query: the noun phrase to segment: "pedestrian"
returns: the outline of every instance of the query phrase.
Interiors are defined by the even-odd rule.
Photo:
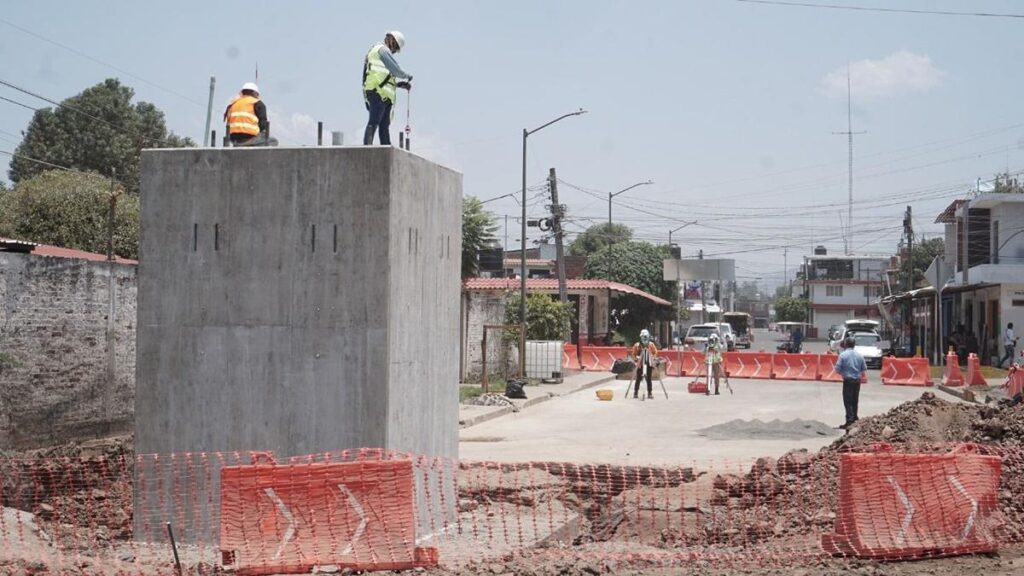
[[[269,124],[266,106],[261,99],[258,86],[252,82],[246,82],[239,93],[229,104],[224,113],[224,120],[227,126],[229,141],[235,146],[276,145],[276,139],[269,138]]]
[[[656,346],[651,340],[649,330],[643,329],[640,334],[640,341],[634,344],[632,348],[632,356],[636,364],[636,372],[634,393],[633,398],[638,398],[641,380],[645,376],[647,387],[647,398],[653,398],[652,371],[656,366],[656,359],[658,356],[658,351]]]
[[[1011,321],[1008,325],[1004,333],[1004,356],[999,362],[1000,369],[1008,359],[1012,362],[1014,358],[1017,339],[1014,332],[1014,325]]]
[[[863,356],[856,351],[856,340],[852,337],[847,337],[843,343],[844,351],[840,354],[835,366],[835,370],[843,379],[843,386],[842,393],[845,412],[845,423],[838,428],[848,430],[851,425],[858,420],[858,405],[862,374],[866,373],[867,368]]]
[[[794,353],[799,353],[801,350],[803,338],[802,331],[798,325],[794,330],[791,335],[791,342],[792,344],[790,352]]]
[[[714,394],[719,396],[719,385],[722,372],[722,347],[720,339],[717,333],[712,333],[708,338],[705,349],[705,361],[709,370],[714,382]],[[711,395],[710,389],[706,391],[706,395]]]
[[[373,145],[374,132],[379,132],[379,141],[381,145],[390,145],[390,122],[396,98],[396,88],[411,90],[412,75],[403,70],[393,56],[403,49],[405,42],[404,35],[398,31],[391,31],[386,34],[383,42],[373,45],[365,57],[363,71],[363,86],[364,100],[369,117],[364,133],[363,145]]]

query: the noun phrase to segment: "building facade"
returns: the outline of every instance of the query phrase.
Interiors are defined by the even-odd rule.
[[[890,258],[855,256],[831,256],[824,253],[805,257],[800,273],[801,279],[799,286],[809,303],[809,337],[826,335],[830,326],[842,323],[852,318],[869,318],[878,319],[880,315],[877,304],[881,297],[885,295],[886,274],[890,267]]]

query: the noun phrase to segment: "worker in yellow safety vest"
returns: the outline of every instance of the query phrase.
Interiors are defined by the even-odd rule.
[[[234,98],[225,110],[224,117],[230,142],[235,146],[246,146],[262,144],[267,144],[269,124],[266,107],[260,98],[258,85],[248,81],[243,86],[239,95]]]
[[[398,64],[393,55],[401,51],[405,43],[404,35],[398,31],[386,32],[384,42],[373,45],[365,57],[363,69],[363,89],[365,105],[369,113],[369,118],[364,134],[363,145],[373,145],[374,133],[379,131],[379,141],[381,145],[390,145],[390,124],[392,111],[396,98],[396,88],[411,89],[412,75],[403,70]]]

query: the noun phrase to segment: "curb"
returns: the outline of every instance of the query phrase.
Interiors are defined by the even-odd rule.
[[[522,410],[529,407],[545,402],[553,398],[564,396],[601,385],[614,380],[614,374],[613,375],[583,384],[562,393],[544,392],[517,405],[518,410]],[[505,406],[488,412],[480,414],[466,420],[459,420],[459,429],[468,428],[484,422],[514,413],[513,407]]]

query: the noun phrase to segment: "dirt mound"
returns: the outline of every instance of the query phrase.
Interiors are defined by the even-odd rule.
[[[840,432],[819,421],[797,419],[789,421],[774,420],[766,422],[757,419],[751,420],[734,419],[734,420],[696,431],[701,435],[716,440],[797,440],[827,436],[836,436]]]
[[[965,441],[978,414],[978,407],[974,405],[948,402],[937,397],[931,392],[924,392],[920,398],[900,405],[883,414],[859,420],[845,435],[823,450],[844,452],[861,450],[876,442],[926,444],[938,444]]]

